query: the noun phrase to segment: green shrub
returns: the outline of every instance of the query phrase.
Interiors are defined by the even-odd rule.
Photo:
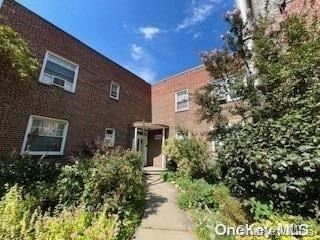
[[[232,196],[231,197],[230,191],[225,185],[221,184],[214,186],[213,194],[213,198],[214,198],[218,205],[218,211],[220,211],[221,215],[221,220],[225,223],[231,226],[243,225],[249,222],[248,219],[245,209],[242,203],[236,198]]]
[[[234,236],[221,236],[217,235],[215,231],[215,227],[219,224],[223,224],[227,226],[234,227],[241,225],[247,224],[248,222],[247,216],[243,206],[238,199],[230,195],[229,189],[223,184],[213,186],[213,193],[212,197],[217,203],[217,207],[214,209],[207,209],[209,208],[194,211],[192,215],[195,220],[196,224],[196,231],[199,239],[204,240],[229,240],[234,239]]]
[[[163,180],[169,182],[174,181],[179,177],[179,173],[176,172],[166,171],[162,173],[161,172],[161,176]]]
[[[193,180],[184,176],[179,176],[179,174],[172,174],[170,173],[164,174],[165,178],[163,179],[170,181],[174,181],[178,185],[182,192],[179,194],[178,201],[179,206],[184,209],[194,209],[213,208],[217,205],[213,197],[213,187],[204,180],[203,179],[197,180]]]
[[[229,189],[223,184],[213,186],[213,193],[212,197],[217,203],[216,208],[212,209],[207,208],[193,211],[192,215],[196,223],[196,231],[198,236],[200,240],[230,240],[234,239],[234,236],[221,236],[217,235],[215,231],[215,227],[219,224],[223,224],[230,227],[235,227],[241,225],[247,224],[249,222],[245,211],[243,206],[238,199],[230,195]]]
[[[97,212],[88,211],[84,208],[80,207],[73,209],[65,209],[51,216],[47,213],[43,215],[38,209],[32,210],[32,201],[23,197],[21,188],[14,185],[2,199],[0,202],[0,239],[12,240],[25,239],[48,240],[73,239],[86,240],[97,239],[115,240],[118,233],[118,220],[116,216],[108,216],[104,208],[99,209]]]
[[[22,187],[28,192],[32,190],[40,184],[38,183],[44,183],[53,184],[56,180],[60,172],[60,167],[54,161],[50,160],[43,159],[37,158],[34,159],[29,156],[8,155],[0,157],[0,196],[7,190],[4,187],[6,184],[10,186],[17,184]]]
[[[208,147],[207,143],[199,139],[192,135],[188,138],[183,139],[169,138],[166,142],[163,151],[165,155],[168,159],[177,163],[178,171],[183,175],[188,176],[194,178],[202,178],[205,174],[212,163],[212,157]]]
[[[28,237],[30,228],[29,223],[32,214],[31,214],[30,210],[31,205],[29,201],[25,201],[22,196],[22,189],[17,186],[13,186],[8,192],[8,193],[3,196],[0,202],[0,239],[5,239],[9,240],[22,239]]]
[[[59,200],[56,191],[55,184],[56,186],[56,181],[60,172],[60,166],[53,161],[55,160],[47,159],[32,158],[29,156],[25,156],[10,155],[6,156],[2,156],[0,160],[0,197],[6,192],[6,187],[11,187],[17,184],[20,188],[21,186],[24,194],[29,194],[33,196],[36,200],[38,205],[41,209],[46,210],[50,208],[53,209],[57,205]]]
[[[183,175],[179,176],[178,175],[174,181],[179,187],[181,189],[185,191],[187,191],[191,185],[192,185],[194,180],[190,178]]]
[[[194,220],[196,224],[196,232],[199,239],[200,240],[234,240],[234,236],[221,236],[217,235],[215,231],[215,227],[219,224],[223,224],[228,225],[224,220],[223,214],[219,211],[210,209],[206,209],[204,210],[195,210],[192,214]]]
[[[76,205],[80,203],[84,204],[89,207],[98,207],[103,204],[105,200],[110,198],[123,203],[129,200],[140,199],[143,194],[144,185],[143,184],[143,175],[141,169],[141,159],[138,154],[128,151],[117,151],[111,153],[101,154],[97,154],[89,161],[84,161],[78,162],[72,166],[65,166],[62,170],[57,183],[57,187],[60,197],[61,202],[66,206]]]
[[[80,204],[85,206],[93,211],[103,205],[108,206],[107,213],[117,213],[120,222],[119,239],[126,239],[131,237],[139,221],[140,215],[143,208],[143,203],[145,195],[145,189],[142,170],[141,169],[141,158],[139,154],[129,151],[116,151],[103,154],[96,154],[91,160],[78,162],[72,166],[63,167],[57,183],[57,192],[60,197],[60,202],[62,207],[78,206]]]
[[[45,240],[50,239],[55,240],[66,239],[70,239],[89,240],[94,239],[98,240],[102,239],[109,240],[115,240],[117,236],[118,231],[117,218],[114,216],[108,216],[103,209],[94,213],[91,212],[82,207],[77,208],[72,210],[64,210],[58,214],[54,216],[43,215],[38,216],[36,223],[35,221],[34,229],[35,227],[34,239],[41,240]]]
[[[34,185],[31,192],[17,186],[12,187],[0,202],[0,239],[89,239],[130,239],[134,233],[141,216],[145,194],[145,189],[141,167],[141,157],[136,153],[129,151],[116,151],[103,154],[97,154],[91,159],[80,161],[71,166],[63,166],[56,185],[48,185],[48,181],[54,179],[48,179],[47,172],[43,173],[43,181],[29,182]],[[47,200],[52,198],[58,200],[49,206],[43,206],[43,198]],[[18,171],[27,176],[23,171],[32,171],[21,166]],[[28,184],[27,179],[22,178],[24,184]]]
[[[269,204],[265,203],[262,203],[261,201],[254,199],[256,198],[251,198],[250,201],[250,212],[252,215],[254,220],[256,220],[256,221],[269,218],[274,212],[273,211],[273,204],[271,201]]]
[[[85,187],[85,183],[86,179],[90,176],[92,170],[88,161],[80,161],[71,166],[65,166],[61,169],[61,173],[58,178],[57,185],[57,193],[59,197],[61,203],[66,207],[73,206],[80,204],[81,200],[80,199],[83,194]]]
[[[297,99],[295,103],[299,105],[300,109],[291,112],[276,120],[270,119],[264,122],[249,125],[242,127],[242,129],[229,135],[219,153],[219,163],[221,164],[224,178],[235,193],[246,198],[255,197],[263,202],[272,202],[274,207],[281,211],[296,215],[300,214],[320,217],[319,205],[320,187],[320,177],[319,173],[320,169],[320,103],[320,90],[319,83],[302,98]]]
[[[143,210],[143,206],[145,195],[145,188],[142,169],[141,171],[141,158],[140,154],[130,151],[118,151],[108,154],[96,155],[92,160],[94,168],[98,169],[97,175],[92,178],[89,186],[93,186],[95,187],[86,189],[82,198],[85,202],[93,196],[100,192],[105,192],[105,197],[110,200],[112,200],[108,202],[111,206],[114,202],[113,211],[118,213],[120,223],[118,239],[130,239],[134,233],[136,227],[139,222],[140,216]],[[92,183],[96,181],[96,177],[101,179],[100,183],[94,184]],[[107,188],[104,187],[102,183],[106,183]]]
[[[193,180],[178,173],[174,172],[166,172],[161,175],[165,181],[173,182],[180,188],[181,192],[178,198],[178,203],[181,208],[190,210],[193,218],[196,224],[196,231],[197,235],[200,240],[231,240],[235,238],[232,236],[218,236],[215,232],[215,227],[219,224],[224,224],[228,226],[235,226],[247,224],[249,221],[243,205],[239,200],[231,195],[229,189],[223,184],[214,185],[207,183],[204,179],[197,180]]]
[[[258,222],[253,223],[254,228],[261,227],[266,228],[270,228],[275,231],[277,231],[278,227],[281,226],[288,226],[291,224],[294,226],[298,226],[304,224],[308,225],[308,235],[306,236],[284,236],[286,235],[278,236],[271,236],[271,239],[275,239],[280,240],[316,240],[320,239],[320,226],[315,220],[309,219],[304,218],[300,216],[295,216],[284,214],[285,215],[275,214],[271,214],[268,219],[265,219]],[[239,240],[266,240],[270,239],[262,236],[261,237],[253,236],[238,236],[234,239]]]

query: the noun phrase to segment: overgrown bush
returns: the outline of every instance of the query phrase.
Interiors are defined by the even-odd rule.
[[[71,239],[88,240],[94,239],[115,240],[118,233],[118,223],[116,216],[107,215],[104,207],[95,212],[89,211],[82,207],[81,206],[73,209],[65,209],[51,216],[47,213],[43,214],[38,209],[34,210],[30,209],[31,203],[28,199],[23,197],[21,188],[14,186],[9,191],[2,199],[0,202],[0,239],[14,240],[21,239],[50,240]]]
[[[104,140],[99,137],[98,137],[95,139],[90,141],[86,141],[81,147],[79,152],[76,152],[73,154],[82,158],[91,158],[97,153],[104,154],[108,152],[111,152],[109,151],[113,149],[107,145],[104,141]]]
[[[212,185],[211,185],[207,183],[203,180],[195,180],[191,181],[190,179],[190,182],[186,181],[185,183],[184,181],[184,187],[182,187],[182,193],[179,195],[178,202],[182,209],[193,209],[197,208],[201,209],[206,208],[213,208],[216,206],[216,202],[214,198],[213,197],[213,190]],[[182,185],[181,180],[177,179],[176,181],[179,186],[181,186]]]
[[[302,97],[296,99],[294,104],[299,106],[299,110],[294,110],[280,118],[276,120],[271,119],[258,123],[245,126],[240,130],[229,135],[224,143],[223,147],[219,153],[219,161],[222,167],[223,173],[225,180],[231,187],[234,193],[246,198],[255,197],[263,202],[271,202],[275,208],[281,211],[293,214],[299,214],[320,217],[319,205],[320,187],[320,177],[319,173],[320,169],[320,117],[320,85],[318,83]]]
[[[224,184],[213,185],[208,183],[203,180],[193,180],[177,173],[167,172],[162,175],[164,180],[169,181],[177,185],[181,191],[178,198],[178,202],[181,208],[189,210],[196,223],[196,231],[200,240],[230,240],[235,238],[232,236],[218,236],[215,231],[215,227],[219,224],[224,224],[227,226],[236,226],[247,223],[249,222],[244,208],[241,202],[236,198],[231,195],[229,190]]]
[[[240,201],[240,200],[231,195],[230,190],[224,185],[220,183],[220,184],[214,186],[213,191],[213,199],[217,202],[218,206],[218,211],[222,212],[221,213],[221,220],[225,223],[231,226],[243,225],[249,222],[247,214],[243,205]]]
[[[0,178],[7,185],[1,187],[3,192],[10,189],[0,203],[0,239],[111,239],[130,239],[134,233],[136,227],[139,222],[143,208],[144,190],[143,174],[141,168],[141,157],[137,153],[121,150],[103,154],[97,153],[93,158],[77,162],[73,165],[56,168],[41,160],[34,160],[28,157],[16,159],[10,159],[5,162],[1,162],[2,166]]]
[[[274,234],[268,238],[261,236],[260,237],[254,236],[236,236],[235,239],[238,240],[266,240],[270,239],[285,240],[299,240],[297,239],[304,240],[315,240],[320,239],[320,225],[314,220],[310,219],[306,219],[300,216],[295,216],[284,214],[285,215],[273,214],[267,219],[265,219],[259,222],[256,222],[251,225],[255,228],[260,227],[266,228],[270,228],[276,233],[279,226],[287,227],[291,224],[294,226],[298,226],[303,224],[308,226],[308,235],[304,236],[290,236],[284,234],[280,236]]]
[[[0,198],[5,193],[7,189],[17,184],[19,187],[23,187],[24,194],[28,193],[36,199],[37,203],[42,209],[46,210],[50,208],[54,208],[58,202],[58,196],[55,189],[56,183],[57,178],[60,173],[60,165],[56,164],[53,159],[46,159],[32,158],[28,156],[7,155],[0,158]]]
[[[42,159],[36,158],[32,158],[29,156],[5,155],[0,158],[0,196],[5,191],[4,187],[6,183],[10,186],[17,184],[22,187],[24,187],[26,191],[30,191],[37,186],[40,182],[45,183],[54,183],[58,176],[60,172],[60,166],[52,160]]]
[[[188,176],[192,178],[201,178],[205,175],[209,168],[212,163],[212,157],[208,146],[206,142],[199,139],[192,135],[188,138],[183,139],[169,138],[166,142],[163,151],[168,160],[175,161],[177,164],[178,171],[183,175]]]
[[[227,226],[234,227],[241,225],[247,224],[249,221],[247,215],[243,206],[241,202],[236,198],[231,195],[229,190],[224,184],[221,184],[213,186],[213,193],[212,198],[217,202],[217,206],[215,209],[211,209],[197,210],[192,213],[196,221],[197,225],[197,232],[199,239],[204,240],[228,240],[234,239],[234,236],[221,236],[217,235],[215,231],[215,227],[219,224],[223,224]]]
[[[119,228],[121,229],[119,233],[124,239],[132,235],[139,220],[139,215],[142,210],[145,191],[143,179],[143,174],[141,170],[141,158],[139,154],[128,151],[119,151],[109,152],[102,154],[97,153],[93,158],[88,161],[82,161],[78,162],[72,166],[65,166],[62,170],[57,183],[57,191],[60,197],[60,202],[64,207],[75,206],[81,204],[92,210],[99,209],[100,206],[108,204],[108,213],[114,213],[118,214],[120,224]]]
[[[61,198],[61,202],[67,206],[74,205],[81,203],[89,207],[95,208],[102,204],[105,200],[110,198],[123,203],[129,200],[134,200],[143,196],[142,192],[144,188],[143,181],[143,175],[141,169],[141,159],[139,155],[129,151],[117,151],[112,153],[100,154],[96,154],[93,158],[88,161],[82,161],[70,166],[65,166],[62,170],[57,183],[57,189]]]
[[[202,179],[198,179],[194,180],[178,173],[169,172],[165,172],[161,177],[166,181],[171,182],[177,185],[181,191],[178,198],[178,203],[181,208],[186,209],[194,209],[215,208],[217,204],[213,196],[213,186]]]
[[[250,213],[251,213],[253,219],[257,221],[268,218],[274,213],[273,208],[273,204],[272,202],[266,203],[260,202],[262,201],[256,200],[254,197],[250,199],[248,204],[250,209]]]
[[[228,224],[223,221],[223,212],[215,210],[210,209],[207,209],[203,210],[195,210],[192,214],[193,218],[195,219],[196,225],[196,232],[199,239],[200,240],[234,240],[234,236],[227,236],[225,235],[221,236],[217,235],[215,231],[215,227],[219,224],[223,224],[227,225]]]
[[[34,239],[41,240],[53,239],[51,240],[70,239],[89,240],[94,239],[98,240],[102,239],[109,240],[116,240],[118,232],[118,225],[116,216],[107,215],[103,208],[95,212],[89,211],[82,207],[77,207],[79,208],[65,210],[54,216],[43,215],[38,217],[35,223],[35,230]]]
[[[0,239],[6,239],[10,240],[26,238],[29,234],[29,224],[30,218],[32,214],[30,211],[31,203],[22,198],[21,188],[17,187],[18,186],[13,186],[8,193],[3,196],[0,202]]]
[[[176,180],[180,175],[178,172],[166,171],[162,173],[161,172],[161,176],[164,181],[171,182]]]

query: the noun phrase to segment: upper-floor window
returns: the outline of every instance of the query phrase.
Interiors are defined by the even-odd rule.
[[[51,52],[47,51],[45,57],[42,68],[39,81],[46,84],[50,85],[54,85],[62,88],[67,91],[71,92],[75,92],[76,85],[79,68],[80,67],[76,64],[55,54]]]
[[[114,147],[115,141],[115,129],[110,128],[106,128],[105,133],[104,143],[109,147]]]
[[[110,88],[110,97],[114,99],[119,100],[120,94],[120,85],[118,83],[112,82]]]
[[[177,131],[176,132],[176,139],[180,140],[184,140],[189,138],[190,136],[190,131],[183,131],[179,130]]]
[[[235,91],[233,83],[234,83],[234,78],[230,77],[232,78],[225,79],[227,78],[214,79],[213,82],[213,83],[215,87],[215,92],[218,98],[219,102],[227,102],[234,101],[239,99],[239,95],[238,95],[237,91]]]
[[[189,94],[187,89],[175,93],[175,110],[176,112],[188,110],[189,108]]]
[[[24,140],[21,152],[22,154],[25,153],[32,155],[63,155],[66,138],[68,125],[68,121],[38,116],[31,115],[29,119]]]

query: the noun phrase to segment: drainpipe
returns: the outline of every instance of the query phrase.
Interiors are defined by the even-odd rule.
[[[241,16],[244,22],[248,21],[247,20],[247,12],[249,8],[250,10],[251,5],[251,1],[247,0],[236,0],[237,6],[239,9],[241,13]]]
[[[165,142],[165,130],[167,129],[163,128],[162,129],[162,149],[163,149]],[[166,160],[164,155],[162,151],[162,169],[165,169],[166,167]]]
[[[138,129],[136,126],[134,129],[134,136],[133,140],[132,149],[133,151],[137,151],[137,135]]]
[[[253,20],[249,19],[247,14],[249,9],[251,10],[251,14],[254,20],[255,13],[255,9],[253,9],[252,2],[251,0],[236,0],[237,6],[240,11],[242,20],[246,24],[252,24],[251,21]],[[258,73],[256,68],[255,67],[253,62],[249,60],[247,68],[247,73],[249,76],[253,76],[257,74]],[[248,37],[245,43],[247,46],[248,50],[250,50],[254,55],[254,45],[253,41],[251,37]],[[259,88],[261,84],[261,83],[257,78],[254,83],[254,87]]]

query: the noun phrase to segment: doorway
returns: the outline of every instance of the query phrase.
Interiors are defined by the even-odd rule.
[[[166,159],[162,151],[162,147],[164,144],[165,140],[168,136],[168,131],[166,131],[169,127],[165,125],[143,122],[137,122],[133,123],[134,133],[132,144],[132,148],[133,150],[141,152],[142,156],[142,161],[141,165],[144,167],[153,167],[161,169],[166,169]]]
[[[142,160],[143,164],[143,166],[147,166],[147,156],[148,148],[147,150],[148,138],[148,134],[147,132],[143,133],[142,131],[138,131],[137,137],[136,150],[137,151],[141,153]]]

